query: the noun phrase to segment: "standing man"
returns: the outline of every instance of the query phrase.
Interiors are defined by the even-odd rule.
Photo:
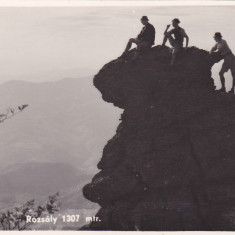
[[[180,20],[176,18],[172,20],[172,26],[175,28],[168,32],[170,25],[167,25],[167,27],[164,33],[165,36],[164,37],[162,45],[164,47],[167,40],[168,39],[170,43],[173,48],[171,61],[171,65],[173,65],[175,62],[176,55],[183,47],[183,42],[185,37],[186,39],[186,48],[188,48],[189,38],[185,32],[185,30],[179,26],[180,21],[178,21]],[[174,35],[174,38],[171,36]]]
[[[222,86],[220,90],[218,91],[225,92],[225,82],[224,73],[225,73],[230,69],[232,74],[233,80],[232,85],[232,89],[228,92],[234,94],[235,80],[235,58],[233,54],[226,41],[222,39],[222,36],[220,32],[216,32],[214,36],[214,39],[216,42],[215,46],[211,49],[210,54],[213,52],[218,51],[216,52],[220,53],[224,60],[224,62],[220,71],[219,74]]]
[[[155,29],[153,25],[149,23],[149,20],[147,16],[143,16],[140,20],[141,22],[144,26],[141,31],[137,38],[130,38],[128,42],[125,50],[121,56],[122,57],[126,56],[127,53],[130,49],[133,43],[137,45],[137,49],[133,59],[136,59],[140,51],[146,51],[144,50],[149,49],[154,45],[155,37]]]

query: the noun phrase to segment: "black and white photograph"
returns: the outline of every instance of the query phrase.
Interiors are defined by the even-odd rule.
[[[160,232],[177,231],[235,231],[235,69],[235,33],[234,29],[235,1],[82,1],[21,1],[11,4],[0,2],[0,227],[1,231],[152,231]]]

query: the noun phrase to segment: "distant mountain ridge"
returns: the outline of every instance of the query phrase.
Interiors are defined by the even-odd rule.
[[[91,174],[96,172],[94,165],[98,160],[102,152],[102,147],[107,140],[113,134],[120,110],[116,109],[111,105],[103,104],[96,89],[92,87],[92,81],[90,77],[86,77],[78,79],[65,79],[55,82],[33,83],[18,81],[12,81],[0,85],[0,106],[1,110],[23,104],[29,104],[29,107],[19,114],[8,120],[0,124],[0,188],[1,192],[0,199],[0,206],[9,205],[17,200],[17,193],[19,198],[24,197],[24,193],[29,197],[34,197],[34,194],[39,194],[43,197],[56,190],[65,190],[73,186],[85,184]],[[14,193],[12,200],[8,197],[9,193]]]

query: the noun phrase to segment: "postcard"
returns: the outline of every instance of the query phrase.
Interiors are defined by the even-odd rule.
[[[235,175],[234,146],[235,134],[235,60],[234,25],[235,5],[234,1],[169,1],[28,1],[0,2],[0,140],[0,231],[72,231],[86,232],[117,231],[127,232],[152,231],[161,233],[189,231],[235,231],[234,202],[235,198],[234,179]]]

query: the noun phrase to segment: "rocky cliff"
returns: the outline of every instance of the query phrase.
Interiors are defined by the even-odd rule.
[[[168,49],[158,46],[153,48],[135,62],[126,63],[122,60],[114,60],[104,66],[94,78],[94,85],[102,94],[104,100],[124,109],[116,134],[107,144],[104,148],[102,157],[98,165],[100,172],[94,176],[91,183],[83,188],[84,197],[102,206],[97,215],[100,221],[91,223],[88,228],[83,228],[90,230],[141,230],[145,231],[174,230],[234,230],[235,226],[235,158],[234,154],[235,150],[235,96],[231,94],[221,93],[215,90],[211,76],[211,68],[216,59],[209,56],[208,52],[193,47],[181,52],[177,58],[177,63],[173,68],[169,68],[171,54]],[[132,57],[133,50],[127,56]]]

